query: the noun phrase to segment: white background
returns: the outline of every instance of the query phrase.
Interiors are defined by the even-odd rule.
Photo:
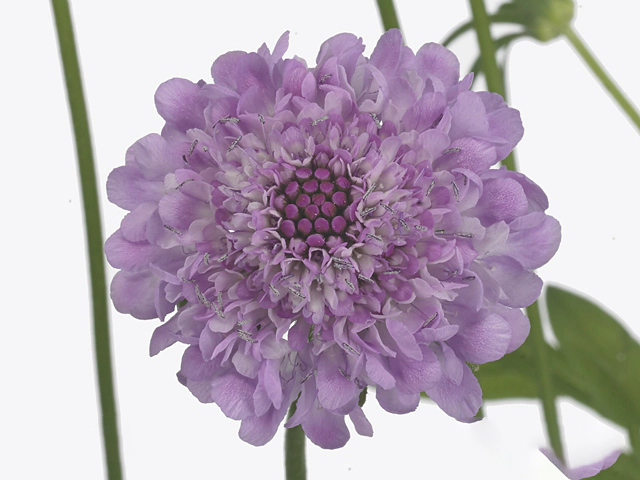
[[[0,189],[3,284],[0,419],[0,477],[10,479],[101,479],[103,474],[96,397],[82,219],[73,146],[49,3],[41,0],[0,4],[0,137],[2,141],[3,182]],[[638,281],[638,192],[640,136],[589,74],[566,41],[543,46],[525,40],[513,48],[509,65],[510,103],[521,111],[526,131],[518,150],[522,170],[544,188],[551,200],[550,212],[563,224],[563,242],[554,260],[539,272],[545,280],[565,284],[593,296],[621,317],[638,338],[640,323],[636,308]],[[344,30],[364,37],[368,56],[382,31],[373,0],[257,1],[90,1],[72,1],[103,200],[105,236],[115,231],[124,212],[106,201],[103,185],[110,170],[124,163],[124,151],[139,137],[162,128],[161,118],[155,113],[153,94],[158,84],[174,76],[210,80],[209,67],[216,57],[229,50],[255,51],[264,40],[271,47],[284,30],[292,31],[288,56],[299,55],[313,65],[320,42]],[[202,405],[175,380],[182,348],[175,346],[154,358],[148,358],[148,341],[157,321],[139,321],[112,311],[112,328],[124,464],[128,479],[283,478],[282,429],[268,445],[257,449],[238,440],[239,423],[225,418],[216,405]],[[438,479],[557,479],[564,478],[537,450],[546,442],[536,403],[520,401],[510,405],[488,404],[486,420],[472,426],[460,424],[426,402],[414,413],[403,416],[388,415],[370,400],[364,408],[375,428],[374,438],[353,437],[344,449],[330,452],[308,445],[309,479],[411,478]],[[634,0],[584,0],[578,4],[576,27],[634,101],[640,103],[638,55],[640,5]],[[396,1],[408,45],[416,51],[423,43],[441,40],[449,30],[469,16],[465,0]],[[625,436],[575,406],[563,403],[562,412],[570,464],[585,463],[625,444]],[[477,51],[471,34],[452,48],[468,69]]]

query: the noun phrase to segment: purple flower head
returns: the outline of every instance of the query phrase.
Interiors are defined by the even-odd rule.
[[[530,326],[520,309],[537,299],[543,282],[531,271],[549,261],[561,241],[559,223],[544,213],[548,205],[544,191],[522,174],[491,167],[506,157],[524,134],[519,115],[496,94],[470,92],[471,74],[460,80],[457,57],[439,44],[426,44],[415,53],[404,46],[399,30],[384,33],[369,59],[363,56],[363,41],[350,34],[340,34],[323,43],[313,69],[298,57],[283,59],[289,34],[282,35],[272,53],[264,44],[257,53],[229,52],[216,60],[211,69],[213,84],[173,78],[159,87],[154,101],[166,123],[161,135],[151,134],[137,141],[127,152],[125,165],[114,170],[106,183],[110,201],[129,211],[105,247],[109,262],[120,270],[113,279],[111,293],[116,309],[142,319],[163,319],[150,341],[152,355],[177,342],[187,344],[178,378],[202,402],[215,402],[228,417],[241,421],[240,438],[257,446],[271,440],[293,401],[298,409],[284,426],[301,425],[309,439],[323,448],[339,448],[349,440],[346,415],[361,436],[374,433],[358,402],[363,389],[373,385],[379,405],[393,414],[415,410],[424,391],[448,414],[462,421],[472,421],[481,404],[481,389],[467,363],[479,364],[496,360],[522,345]]]

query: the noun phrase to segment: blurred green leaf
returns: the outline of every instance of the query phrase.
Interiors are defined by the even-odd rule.
[[[551,324],[560,344],[560,348],[552,353],[554,380],[560,394],[567,394],[613,421],[628,428],[640,425],[640,346],[616,319],[596,304],[585,298],[556,287],[548,287],[546,296]]]
[[[631,456],[627,454],[622,454],[612,467],[602,471],[593,478],[597,480],[637,480],[640,469],[640,465],[638,460],[639,456]]]
[[[481,365],[476,375],[482,387],[484,399],[529,398],[538,398],[536,379],[533,374],[532,364],[534,364],[532,342],[530,337],[519,349],[496,362]]]

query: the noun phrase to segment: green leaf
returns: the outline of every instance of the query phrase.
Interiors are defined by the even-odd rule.
[[[638,471],[640,471],[640,464],[638,460],[639,456],[631,456],[627,454],[622,454],[618,459],[613,466],[601,472],[594,477],[595,480],[637,480],[638,476]]]
[[[512,398],[538,398],[537,385],[531,366],[534,362],[533,355],[532,341],[530,337],[518,350],[507,355],[499,361],[481,365],[476,375],[483,389],[483,398],[490,400]]]
[[[549,287],[547,291],[547,302],[551,324],[561,346],[557,351],[552,351],[552,365],[555,384],[561,394],[567,394],[613,421],[628,428],[637,427],[640,423],[640,382],[638,376],[640,369],[640,346],[616,319],[596,304],[585,298],[556,287]]]

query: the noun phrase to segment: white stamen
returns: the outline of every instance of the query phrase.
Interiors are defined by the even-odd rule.
[[[388,270],[384,272],[381,273],[388,275],[394,275],[402,272],[400,271],[402,270]]]
[[[242,135],[240,135],[231,143],[228,149],[228,153],[229,152],[235,148],[241,140],[242,139]]]
[[[458,200],[459,202],[459,190],[456,183],[454,181],[450,182],[452,183],[453,192],[457,202]]]
[[[191,156],[193,152],[199,141],[196,138],[191,145],[188,154],[188,156]]]
[[[387,204],[381,202],[380,204],[384,209],[393,214],[396,214],[396,211]]]
[[[353,283],[349,280],[345,280],[345,282],[355,293],[355,287]]]
[[[287,287],[290,292],[299,297],[303,299],[306,299],[306,296],[297,290],[291,287]]]
[[[239,329],[237,332],[238,337],[248,342],[253,343],[258,343],[256,342],[258,341],[253,338],[251,333],[247,331]]]
[[[372,239],[376,240],[381,243],[384,243],[384,240],[380,236],[373,234],[366,234],[367,237]]]
[[[378,185],[374,182],[365,193],[363,197],[362,196],[362,201],[366,200],[366,199],[373,191],[376,187]]]
[[[435,179],[432,179],[432,181],[426,193],[426,197],[427,196],[430,194],[434,187],[436,182],[435,183]]]
[[[164,228],[165,228],[173,233],[177,234],[178,236],[182,236],[182,232],[181,232],[173,227],[172,227],[168,225],[164,224]]]
[[[175,187],[175,190],[178,190],[187,183],[194,181],[194,179],[190,178],[185,180]]]
[[[425,328],[429,326],[438,316],[438,312],[437,312],[434,314],[429,318],[427,320],[423,325],[422,328]]]
[[[363,210],[361,215],[363,218],[367,216],[371,213],[375,211],[377,208],[377,206],[373,206],[375,207],[366,208],[368,209]]]
[[[360,357],[361,353],[357,351],[350,345],[346,343],[343,343],[342,346],[348,351],[353,354]]]
[[[357,278],[361,280],[366,282],[367,283],[373,284],[375,283],[371,278],[367,277],[362,274],[358,274]]]
[[[201,291],[197,283],[196,285],[195,283],[195,287],[194,287],[196,295],[199,301],[203,304],[209,309],[213,306],[212,305]]]
[[[383,122],[379,119],[375,113],[370,113],[370,115],[374,121],[378,129],[382,128],[383,124]]]
[[[461,148],[457,147],[454,147],[447,149],[442,152],[442,155],[446,155],[452,153],[456,153],[461,151]]]
[[[319,123],[323,122],[329,119],[329,117],[325,115],[325,116],[322,117],[313,121],[312,120],[311,126],[315,126]]]

